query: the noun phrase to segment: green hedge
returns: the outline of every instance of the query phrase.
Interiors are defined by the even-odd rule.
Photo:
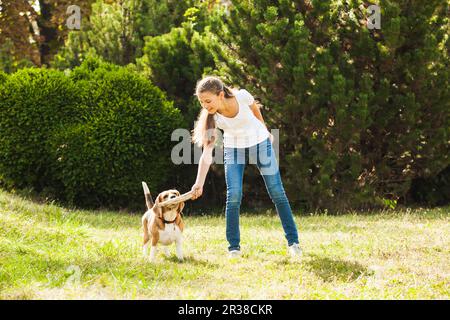
[[[1,85],[7,80],[7,76],[9,76],[4,72],[0,70],[0,85]]]
[[[182,120],[180,113],[157,87],[144,78],[124,68],[90,59],[67,75],[59,71],[42,69],[26,69],[10,76],[1,92],[1,110],[0,131],[1,151],[0,166],[4,181],[11,187],[30,187],[40,191],[44,189],[62,201],[82,207],[115,207],[142,208],[142,180],[148,181],[151,190],[157,190],[166,183],[165,179],[172,166],[170,159],[171,143],[170,135],[173,130],[179,127]]]
[[[140,181],[145,180],[153,190],[165,183],[165,179],[171,168],[170,154],[172,142],[170,138],[172,131],[180,126],[182,120],[179,110],[175,109],[170,102],[166,101],[162,92],[145,79],[123,68],[115,68],[107,63],[93,70],[89,60],[84,66],[75,69],[72,76],[77,80],[81,88],[86,121],[79,125],[75,125],[57,133],[52,141],[54,155],[58,160],[58,177],[64,184],[68,200],[73,203],[94,206],[112,202],[116,206],[130,207],[137,200],[142,200],[142,189]],[[81,77],[90,68],[89,78]],[[138,201],[138,206],[142,208],[142,203]]]
[[[10,187],[32,187],[39,192],[50,186],[57,187],[54,178],[54,162],[50,155],[48,140],[55,130],[59,130],[79,119],[80,115],[78,107],[80,101],[77,86],[66,76],[60,72],[53,70],[30,68],[32,69],[23,69],[9,76],[0,88],[0,170],[3,183]]]

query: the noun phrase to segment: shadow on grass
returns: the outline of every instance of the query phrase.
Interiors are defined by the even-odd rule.
[[[183,260],[183,261],[178,260],[178,259],[175,255],[171,255],[168,257],[163,257],[164,260],[167,261],[178,264],[183,265],[187,264],[196,266],[211,267],[216,268],[220,265],[211,262],[209,261],[197,259],[191,256],[185,256]]]
[[[326,257],[321,257],[314,255],[312,255],[310,260],[305,260],[304,262],[308,269],[327,282],[331,282],[335,280],[342,281],[354,281],[359,277],[363,275],[368,275],[372,273],[364,266],[356,262],[346,261],[345,260],[333,259]]]

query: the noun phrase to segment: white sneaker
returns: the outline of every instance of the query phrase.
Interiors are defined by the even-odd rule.
[[[240,250],[232,250],[227,254],[229,254],[229,258],[233,258],[240,257],[242,253],[241,252]]]
[[[291,257],[296,258],[300,258],[302,255],[302,251],[299,245],[300,244],[295,243],[290,246],[289,247],[289,252],[291,256]]]

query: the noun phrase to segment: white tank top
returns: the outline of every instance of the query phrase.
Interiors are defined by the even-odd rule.
[[[250,107],[253,104],[254,100],[253,96],[245,89],[241,89],[241,90],[233,92],[237,100],[239,109],[237,115],[232,118],[226,117],[216,112],[214,116],[215,121],[218,128],[224,130],[223,139],[224,147],[241,148],[251,147],[267,139],[270,134],[265,126],[253,113]]]

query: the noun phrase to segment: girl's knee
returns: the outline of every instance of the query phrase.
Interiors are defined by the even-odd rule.
[[[283,188],[281,187],[275,187],[277,188],[272,188],[269,192],[270,197],[272,200],[272,201],[276,203],[279,202],[287,201],[287,197],[285,192]]]
[[[242,189],[230,189],[232,190],[227,190],[227,203],[240,203],[242,198]]]

